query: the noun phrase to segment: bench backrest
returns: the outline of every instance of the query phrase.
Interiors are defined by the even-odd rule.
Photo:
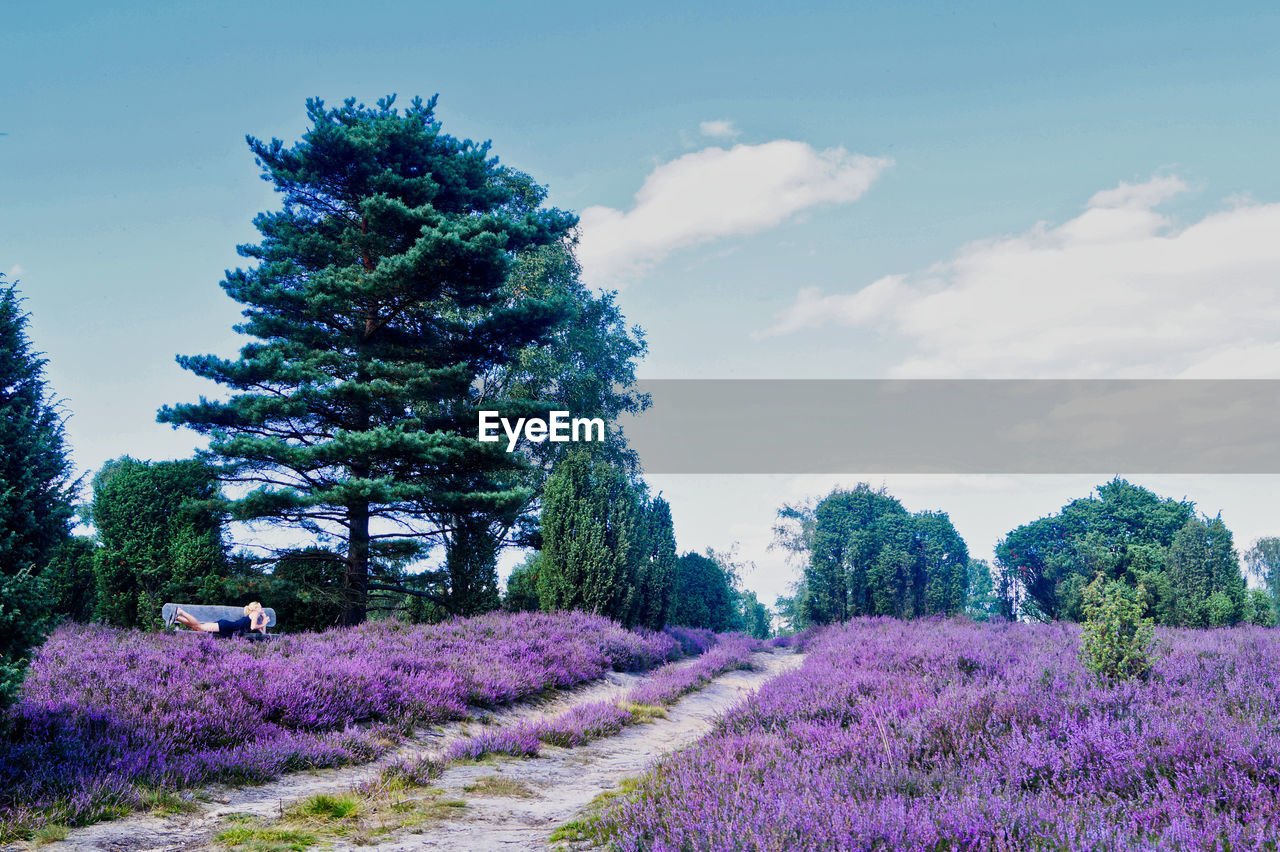
[[[162,618],[166,626],[172,625],[179,607],[183,610],[202,622],[211,622],[223,619],[228,620],[235,620],[245,616],[242,606],[180,604],[167,603],[162,606]],[[268,618],[267,624],[268,628],[276,626],[275,610],[269,608],[263,608]]]

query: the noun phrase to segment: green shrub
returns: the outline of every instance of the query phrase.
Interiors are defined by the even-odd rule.
[[[1110,682],[1135,678],[1145,678],[1151,670],[1151,651],[1154,639],[1153,620],[1142,616],[1149,603],[1145,586],[1133,587],[1119,581],[1109,580],[1100,574],[1085,588],[1083,596],[1084,621],[1081,653],[1082,663],[1104,681]]]

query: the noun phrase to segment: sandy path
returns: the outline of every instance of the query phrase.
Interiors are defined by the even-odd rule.
[[[599,794],[614,788],[621,779],[639,774],[662,755],[693,743],[710,730],[716,718],[776,675],[799,666],[804,656],[789,652],[763,652],[753,658],[760,670],[730,672],[669,708],[668,718],[624,729],[620,734],[573,749],[544,747],[537,758],[504,761],[496,765],[461,765],[450,768],[432,784],[443,788],[448,796],[466,800],[467,808],[456,818],[427,825],[422,834],[404,834],[376,843],[378,852],[408,852],[412,850],[540,850],[548,848],[548,837],[555,828],[571,819]],[[466,793],[462,788],[478,779],[495,775],[519,781],[536,792],[532,798],[492,797]],[[339,843],[330,848],[347,852],[366,848]]]
[[[40,846],[46,852],[87,852],[106,849],[112,852],[185,852],[209,847],[212,836],[223,827],[222,818],[229,813],[248,813],[266,817],[278,816],[291,802],[320,793],[347,793],[353,786],[376,776],[383,766],[393,761],[442,751],[449,743],[464,736],[477,722],[456,721],[430,730],[421,730],[397,749],[374,762],[348,767],[293,773],[259,786],[238,786],[212,785],[204,789],[196,813],[165,817],[139,813],[117,821],[100,823],[73,830],[65,841]],[[533,701],[520,702],[497,710],[475,711],[475,718],[486,717],[493,723],[503,724],[554,716],[574,705],[618,697],[647,678],[644,674],[609,672],[601,679]],[[0,846],[0,852],[15,852],[29,848],[24,843]],[[696,657],[671,664],[678,667],[694,664]]]

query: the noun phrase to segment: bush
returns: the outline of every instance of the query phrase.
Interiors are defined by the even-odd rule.
[[[1083,608],[1085,617],[1081,656],[1083,664],[1105,681],[1113,681],[1147,677],[1151,668],[1150,652],[1154,637],[1153,620],[1141,617],[1149,603],[1145,586],[1132,587],[1120,581],[1109,580],[1100,574],[1084,589]]]

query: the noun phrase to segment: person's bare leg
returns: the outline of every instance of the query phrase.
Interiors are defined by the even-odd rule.
[[[175,615],[175,621],[192,630],[207,632],[219,632],[217,622],[210,622],[204,623],[200,622],[193,616],[180,609],[178,609]]]

